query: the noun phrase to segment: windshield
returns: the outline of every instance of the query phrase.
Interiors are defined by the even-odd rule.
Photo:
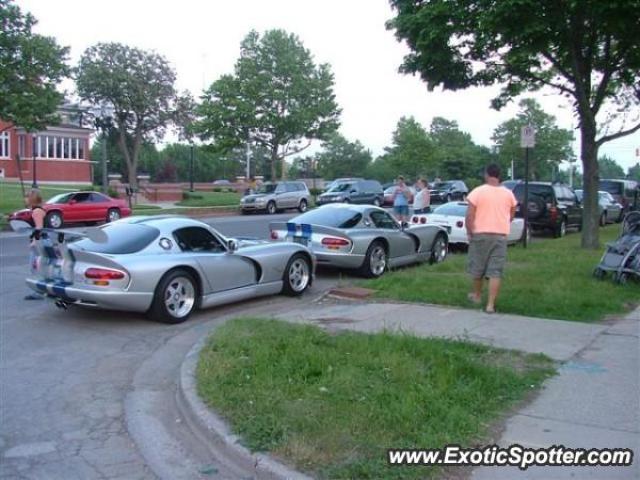
[[[598,192],[598,193],[600,200],[607,200],[611,202],[615,201],[614,200],[610,193],[606,192]]]
[[[466,214],[468,208],[467,204],[462,204],[453,202],[451,203],[445,204],[435,209],[433,213],[441,215],[455,216],[464,217]]]
[[[453,182],[439,182],[435,183],[433,188],[439,190],[444,190],[450,188],[453,184]]]
[[[272,193],[276,190],[277,184],[263,184],[258,188],[257,193],[263,194],[267,194]]]
[[[140,251],[149,245],[160,233],[158,229],[147,225],[123,223],[121,224],[115,223],[102,228],[108,237],[108,241],[104,243],[96,243],[87,238],[80,240],[74,244],[83,250],[99,253],[110,254],[132,254]]]
[[[610,193],[616,195],[621,195],[623,191],[623,183],[621,182],[605,180],[601,180],[599,183],[599,189]]]
[[[339,183],[337,184],[332,186],[328,191],[329,192],[343,192],[351,189],[353,185],[352,183]]]
[[[575,190],[575,193],[579,201],[582,201],[583,197],[583,190]],[[598,193],[601,195],[602,193],[603,192]]]
[[[74,194],[72,193],[62,193],[64,194],[59,194],[54,196],[47,201],[46,200],[46,204],[64,204],[68,202]]]
[[[529,184],[529,192],[530,197],[535,196],[541,197],[547,204],[553,201],[553,188],[551,185],[537,184]],[[514,190],[514,194],[519,201],[522,201],[524,197],[524,184],[518,184]]]
[[[300,224],[306,224],[319,225],[337,228],[353,228],[359,223],[362,218],[362,214],[358,211],[347,208],[326,206],[315,210],[311,210],[304,214],[299,216],[294,219],[295,223]]]

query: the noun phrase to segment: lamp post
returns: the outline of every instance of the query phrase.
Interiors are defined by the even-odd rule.
[[[37,174],[36,151],[36,145],[37,135],[38,134],[34,133],[32,139],[32,186],[33,190],[38,188],[37,178]]]
[[[194,192],[194,147],[193,142],[190,146],[190,167],[189,171],[190,181],[190,192]]]

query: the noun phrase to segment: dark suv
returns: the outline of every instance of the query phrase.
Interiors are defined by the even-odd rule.
[[[320,205],[338,202],[360,204],[372,204],[378,206],[383,204],[384,197],[382,185],[378,181],[372,180],[356,180],[352,181],[347,181],[335,184],[326,192],[319,196],[317,202]]]
[[[465,183],[459,180],[450,180],[452,181],[436,182],[430,191],[431,203],[446,203],[457,200],[462,201],[466,200],[466,197],[469,191]]]
[[[557,238],[565,235],[567,228],[574,227],[580,230],[582,226],[582,206],[572,188],[566,184],[545,182],[529,182],[528,219],[532,228],[539,230],[551,230]],[[518,202],[517,217],[523,217],[524,182],[520,181],[516,182],[510,181],[503,184],[506,188],[512,189]]]

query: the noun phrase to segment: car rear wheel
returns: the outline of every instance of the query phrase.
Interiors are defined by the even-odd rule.
[[[54,212],[50,212],[46,215],[44,223],[46,227],[54,229],[61,228],[63,224],[63,218],[61,213],[56,211],[52,211]]]
[[[375,199],[374,197],[373,204],[374,206],[379,207],[381,206],[381,202],[379,198],[377,196]]]
[[[603,227],[606,225],[607,221],[607,213],[605,212],[603,212],[600,217],[599,222],[600,226]]]
[[[447,194],[446,198],[446,202],[448,203],[452,201],[452,196],[451,194]]]
[[[183,323],[191,314],[195,309],[197,305],[197,293],[198,291],[196,281],[190,273],[182,269],[177,269],[167,273],[161,280],[156,289],[152,305],[149,311],[149,316],[153,319],[160,322],[171,324]]]
[[[301,200],[299,205],[298,208],[299,212],[304,213],[307,209],[308,208],[307,201],[303,199],[304,200]]]
[[[113,222],[118,220],[121,218],[121,214],[120,210],[116,208],[113,208],[108,211],[106,219],[107,223]]]
[[[564,217],[561,221],[560,225],[556,227],[554,234],[556,238],[561,238],[565,236],[566,234],[566,228],[567,228],[566,224],[566,220]]]
[[[387,267],[388,257],[384,244],[380,241],[373,241],[367,250],[364,261],[359,270],[359,275],[369,278],[377,278],[384,274]]]
[[[276,213],[276,206],[275,202],[271,201],[267,204],[266,210],[268,214],[272,215]]]
[[[435,239],[431,249],[431,255],[429,261],[430,264],[441,263],[446,259],[448,252],[448,243],[446,238],[442,234],[438,234]]]
[[[291,257],[286,267],[283,278],[283,286],[282,293],[289,296],[297,296],[302,294],[309,286],[311,278],[311,267],[310,262],[305,255],[298,253]]]

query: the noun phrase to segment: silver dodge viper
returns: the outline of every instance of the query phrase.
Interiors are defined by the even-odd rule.
[[[370,205],[329,204],[300,215],[287,222],[271,222],[270,227],[270,235],[272,240],[295,242],[309,248],[314,252],[319,266],[323,265],[354,270],[364,277],[377,277],[382,275],[387,268],[428,261],[432,263],[442,262],[446,258],[448,250],[448,235],[446,229],[436,225],[422,225],[408,229],[398,223],[385,209]]]
[[[293,296],[302,294],[313,281],[315,260],[311,251],[305,246],[294,243],[274,243],[226,238],[208,225],[193,219],[173,216],[169,217],[130,217],[101,227],[95,236],[43,230],[40,239],[33,242],[31,273],[26,282],[30,288],[56,300],[57,305],[65,308],[70,304],[136,312],[147,312],[151,318],[168,323],[182,323],[196,308],[206,308],[254,297],[282,293]]]

